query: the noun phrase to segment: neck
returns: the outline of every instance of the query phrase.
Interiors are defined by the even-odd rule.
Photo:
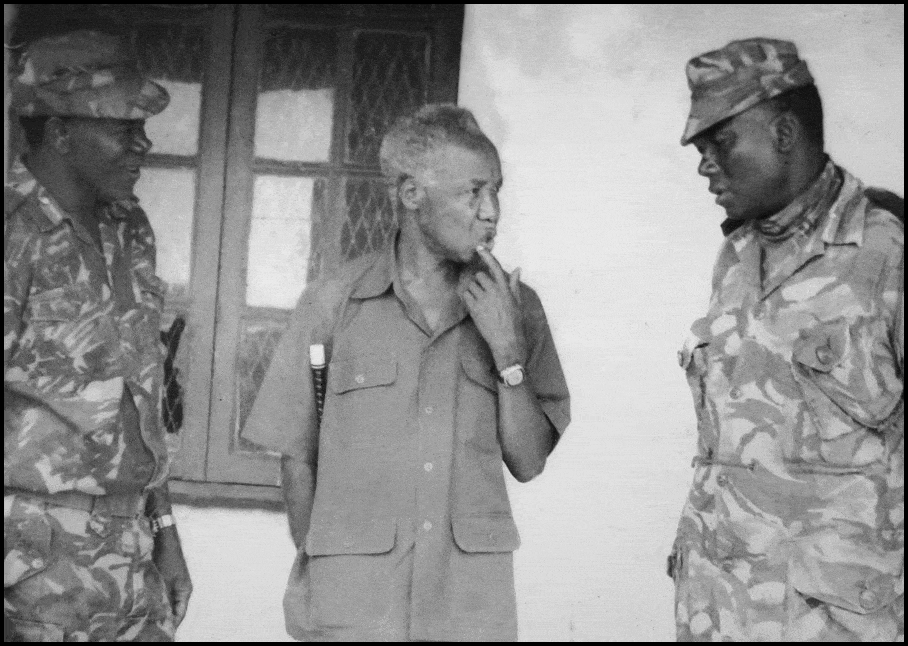
[[[401,231],[397,244],[396,255],[399,274],[405,283],[417,282],[442,287],[456,287],[460,276],[461,266],[445,258],[429,246],[416,226],[412,217],[405,216],[402,220]]]
[[[826,157],[822,150],[808,149],[810,150],[801,150],[792,154],[788,161],[788,180],[781,194],[785,197],[779,210],[790,204],[808,189],[817,179],[825,168]]]
[[[25,159],[26,166],[42,186],[50,193],[60,206],[70,214],[83,220],[93,219],[96,213],[99,200],[97,192],[88,187],[75,176],[71,170],[59,157],[42,149],[28,154]]]

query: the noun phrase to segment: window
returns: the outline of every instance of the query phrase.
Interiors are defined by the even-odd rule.
[[[154,146],[136,190],[158,236],[158,273],[168,284],[167,323],[181,316],[188,322],[174,357],[184,394],[179,431],[173,434],[174,462],[172,488],[179,498],[278,502],[279,460],[238,436],[289,314],[307,281],[333,271],[344,261],[385,245],[395,229],[394,217],[378,169],[378,148],[384,131],[397,116],[429,101],[456,101],[463,5],[247,5],[21,5],[15,36],[17,42],[51,29],[126,24],[143,66],[171,93],[171,106],[146,124]]]

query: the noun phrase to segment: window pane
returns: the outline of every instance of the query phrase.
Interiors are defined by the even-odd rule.
[[[157,243],[157,275],[168,283],[168,298],[180,299],[185,298],[190,278],[195,196],[195,169],[168,169],[147,167],[142,169],[140,179],[136,187],[136,194],[154,229]]]
[[[330,150],[334,104],[336,36],[332,31],[305,30],[282,27],[272,29],[265,40],[256,117],[255,151],[257,157],[288,161],[327,161]]]
[[[385,184],[379,180],[347,178],[345,190],[347,214],[341,233],[341,248],[345,258],[352,259],[369,252],[384,248],[397,228],[392,206]]]
[[[246,292],[246,302],[248,306],[292,309],[305,286],[310,253],[311,224],[313,203],[319,201],[324,191],[324,180],[302,177],[285,177],[258,175],[255,180],[252,218],[250,226]]]
[[[146,131],[154,146],[152,152],[191,156],[197,154],[198,146],[204,55],[204,30],[197,26],[178,24],[148,24],[133,32],[133,41],[142,68],[169,92],[171,101],[165,110],[147,121]]]
[[[427,102],[428,44],[426,36],[372,32],[361,32],[356,38],[350,115],[348,125],[347,148],[347,160],[372,167],[378,167],[378,149],[387,127],[398,117]]]

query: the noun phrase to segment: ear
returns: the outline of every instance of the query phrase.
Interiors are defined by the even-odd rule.
[[[58,117],[50,117],[46,122],[44,128],[44,145],[49,147],[59,154],[66,154],[71,150],[70,131],[65,121]]]
[[[778,152],[785,154],[790,153],[794,148],[801,136],[801,125],[795,116],[788,112],[784,112],[775,118],[770,126],[775,146]]]
[[[421,183],[411,176],[406,176],[398,183],[398,197],[403,205],[408,211],[417,210],[421,205],[425,194],[425,190]]]

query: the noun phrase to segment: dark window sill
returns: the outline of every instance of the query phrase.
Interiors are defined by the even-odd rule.
[[[284,504],[279,487],[225,483],[203,482],[176,479],[170,478],[169,483],[171,501],[175,504],[206,508],[211,507],[241,509],[257,509],[273,511],[284,511]]]

